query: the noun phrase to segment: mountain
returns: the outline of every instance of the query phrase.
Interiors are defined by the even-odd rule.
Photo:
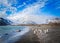
[[[24,21],[23,24],[36,24],[36,22],[32,21]]]
[[[0,18],[0,26],[5,25],[11,25],[12,22],[9,20],[8,19]]]
[[[50,23],[60,23],[60,18],[54,18],[47,21]]]

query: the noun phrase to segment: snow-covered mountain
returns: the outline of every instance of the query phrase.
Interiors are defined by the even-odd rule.
[[[53,18],[47,21],[50,23],[60,23],[60,18]]]
[[[0,18],[0,26],[5,25],[11,25],[12,22],[9,20],[8,19]]]

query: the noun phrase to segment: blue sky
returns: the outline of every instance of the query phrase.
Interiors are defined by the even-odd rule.
[[[4,2],[4,0],[0,0],[3,1],[0,3],[0,10],[2,13],[5,9],[6,8],[5,14],[6,13],[8,15],[9,15],[15,13],[17,13],[25,9],[26,8],[28,7],[25,7],[33,4],[37,2],[39,0],[7,0],[8,4],[12,4],[10,5],[15,8],[17,9],[16,12],[14,8],[14,12],[12,13],[12,12],[10,8],[9,7],[4,5],[4,3],[1,3]],[[58,0],[48,0],[45,5],[42,9],[39,9],[43,12],[41,13],[50,13],[50,14],[58,17],[59,15],[60,17],[60,1]],[[20,7],[19,8],[19,6],[20,6]]]
[[[38,1],[36,0],[27,0],[29,1],[25,0],[9,0],[8,3],[10,3],[13,8],[14,6],[17,10],[16,13],[17,13],[25,9],[26,7],[27,6],[28,6]],[[6,12],[8,15],[12,13],[11,12],[10,10]],[[15,1],[17,2],[14,2]],[[20,6],[20,7],[19,8],[19,6]]]
[[[47,13],[51,13],[52,15],[59,16],[60,18],[60,1],[58,0],[50,0],[50,2],[49,0],[44,8],[42,8],[43,13],[44,12]]]

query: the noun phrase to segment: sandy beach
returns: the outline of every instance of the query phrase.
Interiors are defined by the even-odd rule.
[[[35,26],[30,26],[28,27],[32,30],[30,31],[23,36],[21,40],[19,40],[16,42],[14,43],[60,43],[60,24],[43,24],[45,25]]]

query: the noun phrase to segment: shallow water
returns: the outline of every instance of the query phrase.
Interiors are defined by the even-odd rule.
[[[26,27],[24,26],[0,26],[0,35],[2,32],[2,34],[10,32],[18,29],[22,30]]]
[[[0,43],[12,43],[19,39],[20,37],[29,31],[29,28],[26,26],[0,26]],[[20,30],[20,32],[18,31],[15,30]]]

